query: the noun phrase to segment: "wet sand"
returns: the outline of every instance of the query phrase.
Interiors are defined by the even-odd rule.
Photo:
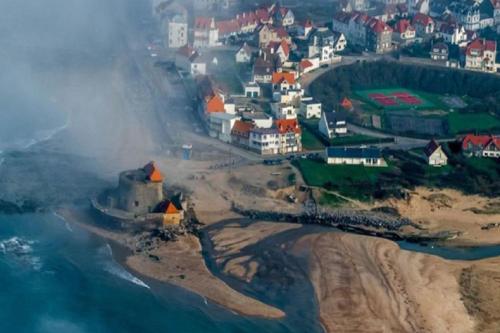
[[[500,262],[499,258],[470,262],[445,260],[435,256],[400,250],[396,243],[378,238],[331,232],[306,236],[297,242],[293,252],[308,258],[310,263],[309,272],[320,307],[320,320],[328,332],[497,332],[500,328],[500,316],[497,311],[500,306]]]
[[[201,245],[196,237],[190,235],[181,238],[177,241],[166,243],[148,253],[158,257],[158,261],[151,259],[147,254],[131,254],[125,260],[126,266],[142,275],[159,281],[173,284],[205,297],[211,301],[237,313],[249,316],[268,318],[281,318],[285,316],[284,312],[255,299],[247,296],[233,289],[221,280],[214,276],[207,268],[201,253]],[[62,209],[57,212],[69,222],[74,223],[96,235],[115,242],[132,250],[134,245],[131,237],[124,234],[111,231],[93,225],[91,217],[81,211],[68,209]]]

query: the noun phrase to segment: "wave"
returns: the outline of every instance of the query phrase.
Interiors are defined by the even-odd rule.
[[[36,242],[17,237],[10,237],[12,238],[1,240],[0,243],[0,252],[13,258],[20,262],[26,263],[33,269],[37,271],[41,270],[43,265],[40,257],[33,255],[33,245]]]
[[[108,243],[107,245],[98,250],[101,255],[104,255],[108,258],[103,262],[104,270],[109,273],[117,277],[147,289],[150,289],[150,286],[149,286],[141,280],[129,272],[122,266],[114,260],[111,247]]]
[[[68,117],[67,121],[61,126],[53,129],[40,131],[39,130],[37,138],[34,138],[28,141],[23,147],[23,149],[28,149],[37,144],[48,141],[61,132],[69,127],[71,123],[71,117]]]
[[[72,229],[71,225],[63,216],[56,212],[52,212],[52,214],[63,222],[64,222],[65,226],[66,229],[70,232],[74,232],[73,227]]]

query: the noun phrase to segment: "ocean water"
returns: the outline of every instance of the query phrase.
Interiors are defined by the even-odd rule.
[[[173,286],[143,280],[129,272],[114,260],[111,248],[105,241],[71,225],[51,214],[11,216],[0,215],[0,332],[51,332],[77,333],[174,332],[204,333],[219,332],[251,333],[260,332],[308,332],[307,325],[301,326],[295,317],[282,320],[268,320],[244,317],[221,308],[196,295]]]

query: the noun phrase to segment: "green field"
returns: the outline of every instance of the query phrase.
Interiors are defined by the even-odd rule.
[[[368,167],[352,165],[329,165],[322,161],[309,160],[305,159],[301,159],[294,162],[295,166],[300,170],[305,181],[309,186],[324,187],[336,191],[345,196],[362,200],[367,200],[371,197],[373,189],[378,177],[382,172],[386,172],[391,168],[383,167]]]
[[[449,129],[450,133],[454,134],[463,133],[471,131],[485,131],[500,128],[500,119],[494,116],[487,113],[465,113],[453,112],[448,115],[448,121]]]
[[[395,87],[393,88],[377,89],[373,89],[355,90],[353,98],[358,99],[378,109],[387,110],[405,110],[412,109],[416,110],[421,109],[434,109],[439,107],[435,102],[437,99],[432,98],[428,94],[418,92],[413,90],[402,88]],[[422,103],[417,105],[407,104],[403,102],[398,100],[398,103],[395,105],[385,106],[380,104],[369,96],[371,94],[383,94],[387,96],[397,92],[407,93],[420,99]],[[434,99],[434,101],[430,100]]]
[[[307,150],[320,150],[325,148],[324,144],[316,137],[314,133],[311,132],[306,126],[302,126],[302,144],[304,149]]]

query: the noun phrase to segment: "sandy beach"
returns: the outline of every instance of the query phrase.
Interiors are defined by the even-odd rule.
[[[268,318],[281,318],[285,315],[283,311],[247,296],[233,289],[212,274],[206,266],[201,253],[201,246],[198,239],[192,235],[188,235],[179,239],[178,241],[165,243],[147,254],[140,254],[136,253],[127,257],[125,262],[128,267],[144,276],[163,282],[172,284],[184,288],[228,309],[244,315]],[[91,217],[81,210],[61,209],[57,213],[70,223],[74,223],[88,231],[96,235],[113,241],[132,250],[134,249],[133,239],[128,235],[104,229],[93,225]],[[149,255],[157,256],[159,260],[152,260]]]
[[[323,233],[306,236],[297,242],[293,251],[310,259],[310,276],[320,308],[320,319],[328,332],[497,332],[500,327],[499,316],[496,310],[500,305],[500,278],[499,259],[466,262],[462,261],[448,261],[434,256],[401,250],[394,242],[378,238],[336,233]]]

